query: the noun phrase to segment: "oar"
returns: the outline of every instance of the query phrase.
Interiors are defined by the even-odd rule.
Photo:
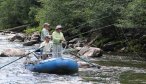
[[[11,62],[0,67],[1,70],[2,68],[11,64],[14,62],[16,62],[18,60],[23,58],[24,57],[25,57],[30,54],[44,47],[45,46],[41,47],[33,51],[26,54],[27,55],[22,56],[15,60]]]
[[[91,63],[91,62],[86,60],[82,58],[77,54],[75,55],[74,53],[70,53],[73,55],[77,57],[85,62],[86,62],[94,67],[97,67],[99,70],[101,67],[102,66],[95,64]]]

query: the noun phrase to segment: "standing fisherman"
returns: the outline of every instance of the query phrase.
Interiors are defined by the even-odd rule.
[[[41,40],[42,42],[46,39],[44,38],[49,35],[50,28],[50,24],[46,23],[44,23],[43,28],[41,32]]]
[[[64,36],[62,32],[62,26],[61,25],[57,25],[54,32],[52,33],[53,45],[53,57],[61,57],[61,52],[63,48],[62,49],[62,44],[65,40]]]

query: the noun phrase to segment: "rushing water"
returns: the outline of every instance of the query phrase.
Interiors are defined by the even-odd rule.
[[[1,77],[0,78],[0,84],[122,84],[120,83],[126,84],[146,84],[146,80],[141,78],[142,79],[138,79],[139,76],[137,75],[141,74],[145,74],[141,77],[146,77],[145,73],[146,73],[145,68],[146,70],[146,65],[145,61],[142,61],[130,59],[127,57],[117,56],[107,55],[102,56],[104,57],[98,58],[90,58],[91,61],[102,65],[100,70],[94,67],[88,68],[81,68],[79,69],[79,73],[74,75],[58,75],[54,74],[36,73],[30,72],[29,70],[25,69],[23,62],[24,62],[25,58],[19,60],[5,67],[0,70]],[[6,36],[0,35],[0,47],[1,47],[0,51],[4,50],[2,49],[13,48],[21,48],[27,50],[31,50],[34,48],[33,46],[29,47],[25,47],[21,45],[23,44],[16,42],[8,42],[7,37],[9,36]],[[1,57],[0,60],[0,66],[2,66],[18,58],[19,57]],[[136,78],[133,80],[129,78],[132,78],[128,76],[133,76]],[[137,82],[136,80],[137,78]]]

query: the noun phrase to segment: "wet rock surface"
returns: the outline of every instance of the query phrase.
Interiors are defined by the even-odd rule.
[[[15,41],[20,42],[24,42],[25,38],[26,38],[24,34],[20,33],[16,33],[18,34],[11,34],[13,35],[10,39],[9,37],[9,41],[13,41],[11,42]]]
[[[23,43],[24,46],[31,46],[40,42],[40,35],[36,32],[34,33],[33,33],[31,37],[30,36],[30,40],[29,38],[26,42]]]

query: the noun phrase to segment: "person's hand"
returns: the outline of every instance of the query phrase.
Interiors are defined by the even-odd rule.
[[[61,44],[63,40],[61,38],[60,42]]]
[[[67,45],[67,41],[62,41],[63,44]]]

